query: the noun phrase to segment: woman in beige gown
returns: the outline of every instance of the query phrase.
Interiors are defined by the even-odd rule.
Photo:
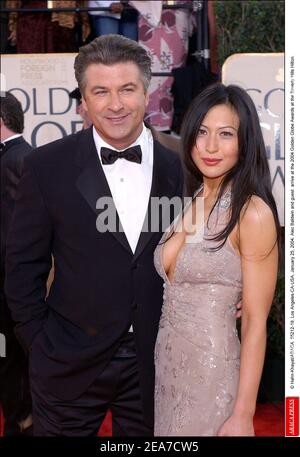
[[[156,268],[164,281],[164,301],[155,351],[156,380],[155,391],[155,436],[254,436],[253,419],[266,346],[266,323],[275,288],[278,263],[279,222],[275,203],[272,196],[270,175],[263,140],[255,107],[247,92],[236,86],[225,86],[218,83],[206,89],[195,99],[186,116],[182,132],[186,166],[191,178],[188,184],[193,198],[182,214],[166,232],[156,250],[154,258]],[[241,345],[236,330],[236,303],[242,299]]]

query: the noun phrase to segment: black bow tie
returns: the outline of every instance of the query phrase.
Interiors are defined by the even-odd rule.
[[[140,165],[142,158],[142,153],[141,148],[138,144],[137,146],[133,146],[125,150],[121,151],[113,150],[105,147],[101,147],[101,152],[100,150],[102,162],[103,165],[113,164],[117,159],[123,158],[127,160],[132,162],[139,163]]]

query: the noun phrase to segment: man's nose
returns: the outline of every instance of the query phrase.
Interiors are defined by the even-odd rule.
[[[123,107],[123,103],[121,98],[119,94],[115,93],[117,94],[111,94],[109,104],[109,109],[116,112],[120,111]]]

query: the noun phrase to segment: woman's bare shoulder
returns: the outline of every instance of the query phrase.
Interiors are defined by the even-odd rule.
[[[272,249],[272,248],[276,242],[277,236],[275,220],[273,213],[269,205],[261,198],[253,195],[242,210],[240,225],[240,240],[246,251],[250,251],[254,253],[265,253]]]

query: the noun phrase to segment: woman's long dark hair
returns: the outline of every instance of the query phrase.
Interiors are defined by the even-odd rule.
[[[270,172],[263,138],[256,109],[252,99],[244,89],[234,85],[226,86],[220,83],[215,83],[204,90],[194,99],[187,112],[183,121],[181,133],[185,165],[187,173],[187,179],[186,186],[189,196],[193,196],[203,181],[203,176],[193,161],[191,155],[192,150],[196,143],[200,126],[208,111],[215,106],[225,104],[233,108],[239,117],[238,142],[239,151],[238,162],[225,176],[220,186],[216,203],[216,206],[230,182],[232,193],[230,218],[227,226],[213,239],[221,242],[218,249],[224,245],[229,235],[237,224],[239,224],[242,208],[249,203],[251,197],[255,195],[263,199],[272,211],[276,225],[278,246],[280,235],[280,225],[276,205],[272,193]]]

